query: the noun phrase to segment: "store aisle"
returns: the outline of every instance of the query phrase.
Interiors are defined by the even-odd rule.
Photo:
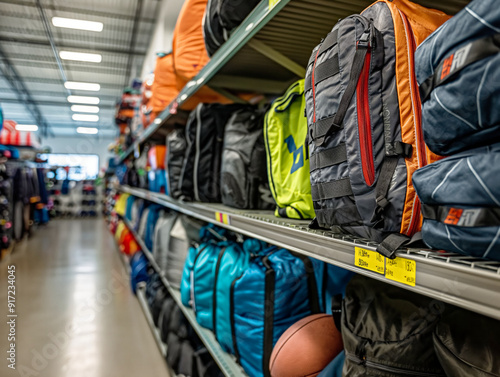
[[[15,265],[16,283],[16,371],[9,370],[4,356],[0,362],[0,376],[15,376],[130,377],[144,375],[159,377],[168,376],[167,370],[138,302],[131,292],[129,282],[122,263],[116,251],[114,241],[102,220],[73,219],[52,221],[47,227],[38,229],[30,240],[19,245],[13,255],[0,263],[0,298],[2,318],[0,328],[0,350],[2,355],[7,355],[7,338],[8,328],[6,322],[8,265]]]

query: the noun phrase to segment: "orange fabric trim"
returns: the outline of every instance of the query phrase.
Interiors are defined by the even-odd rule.
[[[424,139],[417,134],[422,134],[421,117],[421,104],[418,89],[414,75],[414,52],[412,46],[415,42],[415,48],[429,35],[450,17],[442,12],[433,9],[429,9],[409,1],[397,0],[390,1],[380,0],[386,3],[390,10],[392,15],[394,26],[396,49],[396,78],[401,124],[402,141],[415,146],[413,154],[411,158],[406,159],[407,175],[407,193],[405,201],[400,232],[411,236],[414,232],[420,230],[422,223],[420,208],[412,182],[412,174],[423,165],[434,161],[438,158],[431,153],[425,145],[419,145],[417,139]],[[417,221],[416,226],[410,229],[411,223]],[[412,218],[418,215],[418,220]],[[423,149],[424,155],[420,155]]]

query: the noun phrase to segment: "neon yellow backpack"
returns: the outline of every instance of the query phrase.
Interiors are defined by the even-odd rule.
[[[308,130],[305,114],[304,80],[299,80],[290,86],[283,96],[275,100],[265,117],[264,132],[268,169],[269,182],[273,196],[277,204],[275,216],[301,219],[312,219],[315,215],[312,202],[309,166],[309,159],[306,138]]]
[[[123,217],[125,216],[127,201],[127,200],[130,195],[126,193],[122,193],[118,198],[115,203],[114,209],[117,214]]]

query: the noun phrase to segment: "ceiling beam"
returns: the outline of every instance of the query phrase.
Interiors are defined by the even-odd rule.
[[[81,14],[87,16],[94,16],[117,19],[122,20],[129,20],[131,21],[136,17],[123,14],[116,13],[97,11],[67,6],[56,5],[50,4],[44,4],[44,9],[55,11],[67,12]],[[32,3],[31,1],[13,0],[0,0],[0,3],[7,4],[18,5],[24,7],[36,8],[36,4]],[[155,18],[144,18],[140,21],[148,23],[153,23],[156,21]]]
[[[99,65],[99,67],[95,67],[87,65],[78,65],[73,63],[66,66],[73,72],[86,72],[99,73],[109,75],[123,76],[124,74],[125,68],[121,68],[119,67],[115,68],[111,66],[105,66]],[[46,68],[57,69],[57,65],[55,62],[39,61],[33,60],[29,61],[15,58],[10,54],[11,61],[14,65],[19,66],[29,67]]]
[[[15,68],[10,62],[0,44],[0,56],[1,60],[0,71],[18,98],[20,103],[23,103],[31,114],[41,129],[43,137],[46,137],[51,132],[48,124],[42,115],[36,103],[31,96],[30,92],[27,89],[22,79]]]
[[[59,53],[55,44],[54,38],[52,33],[44,10],[41,4],[40,0],[36,0],[38,9],[39,11],[40,17],[44,26],[46,34],[54,56],[56,62],[58,67],[59,72],[64,83],[68,81],[63,67],[62,62],[59,56]],[[70,89],[66,89],[68,95],[72,95]]]
[[[51,79],[39,77],[25,77],[23,78],[24,82],[39,83],[55,84],[60,85],[62,84],[62,81],[57,79]],[[100,82],[100,84],[101,88],[114,89],[119,89],[120,91],[124,88],[121,84],[117,84],[105,83]],[[86,94],[78,94],[80,95],[95,96],[99,96],[99,93],[93,92],[89,92]]]
[[[4,25],[0,25],[0,30],[2,37],[7,38],[11,37],[16,38],[24,37],[29,38],[33,36],[41,36],[46,30],[38,28],[14,27]],[[86,36],[85,38],[87,45],[97,49],[101,45],[106,46],[110,45],[115,46],[120,46],[124,48],[129,48],[129,38],[109,38],[97,36]],[[69,32],[69,30],[64,32],[64,41],[70,43],[73,41],[82,42],[82,34]],[[122,28],[117,34],[121,36],[130,34],[130,28]],[[147,33],[141,34],[137,32],[137,36],[145,37]]]
[[[98,51],[116,54],[128,55],[131,54],[140,56],[144,56],[148,51],[130,51],[125,48],[103,47],[98,47],[95,49],[89,50],[85,44],[78,45],[72,44],[68,44],[61,41],[54,41],[60,48],[71,49],[77,49],[85,51],[94,52]],[[47,47],[51,47],[50,42],[45,40],[40,40],[25,38],[19,38],[0,36],[0,42],[9,43],[35,45]]]
[[[47,96],[55,98],[62,98],[66,101],[66,95],[64,92],[48,91],[43,91],[31,90],[30,93],[33,97],[40,96]],[[113,102],[113,106],[117,99],[117,96],[99,95],[100,100],[103,101],[109,101]],[[2,92],[3,90],[3,94],[8,94],[8,92],[4,92],[4,88],[0,87],[0,92]],[[6,89],[10,90],[11,89],[5,88]]]
[[[39,106],[56,106],[65,107],[69,108],[72,104],[67,102],[51,101],[43,101],[37,100],[36,103]],[[0,98],[0,103],[25,104],[24,103],[24,102],[19,99],[11,98]],[[116,108],[114,104],[106,104],[108,105],[98,104],[99,108],[105,110],[112,109]]]
[[[137,38],[137,32],[140,22],[140,17],[142,10],[143,0],[136,0],[136,5],[135,18],[133,24],[132,32],[129,47],[129,52],[134,51]],[[127,66],[124,84],[125,87],[129,86],[133,60],[134,57],[132,53],[129,53],[127,62]]]

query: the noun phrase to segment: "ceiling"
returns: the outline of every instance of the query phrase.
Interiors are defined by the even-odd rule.
[[[0,103],[4,112],[4,118],[14,120],[21,124],[38,124],[40,136],[76,136],[76,127],[98,127],[100,137],[114,136],[118,133],[114,123],[114,107],[123,90],[141,70],[154,28],[160,0],[0,0]],[[71,104],[66,100],[69,94],[80,96],[96,96],[100,98],[99,109],[99,119],[97,123],[72,120]],[[104,29],[100,32],[55,27],[52,23],[52,16],[102,22]],[[66,51],[102,54],[102,62],[94,63],[59,59],[59,51]],[[100,90],[96,92],[65,89],[64,80],[100,84]],[[49,127],[45,132],[44,123]]]

